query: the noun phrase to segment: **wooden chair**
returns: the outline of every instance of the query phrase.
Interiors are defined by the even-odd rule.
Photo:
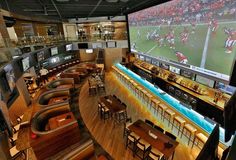
[[[26,153],[25,155],[24,151],[21,151],[16,148],[16,146],[12,146],[14,147],[10,148],[9,152],[10,150],[10,154],[12,159],[16,159],[20,156],[24,156],[25,157],[22,159],[26,159]]]
[[[102,107],[101,103],[98,103],[98,109],[97,107],[98,111],[97,109],[99,117],[102,118]]]
[[[12,137],[9,138],[10,140],[11,145],[14,146],[16,141],[18,137],[18,132],[14,133]]]
[[[161,160],[163,157],[165,155],[158,150],[154,148],[151,148],[150,153],[149,151],[148,158],[146,159],[151,160]]]
[[[163,129],[160,127],[156,125],[154,125],[154,127],[155,129],[160,131],[160,132],[164,133],[164,129]]]
[[[154,126],[154,123],[149,120],[145,119],[145,123],[152,127]]]
[[[105,122],[105,120],[110,118],[110,111],[105,105],[104,106],[102,102],[101,115],[102,118]]]
[[[128,128],[131,124],[132,126],[132,118],[127,118],[125,123],[124,124],[123,137],[127,137],[131,132]]]
[[[171,138],[171,139],[176,140],[177,137],[171,133],[167,131],[165,131],[165,135],[166,135]]]
[[[135,155],[136,155],[143,160],[145,160],[147,158],[148,154],[149,150],[150,152],[151,146],[151,145],[143,139],[139,139],[137,142],[135,151]]]
[[[134,154],[135,152],[135,147],[137,142],[140,138],[138,135],[133,132],[129,132],[131,133],[127,136],[126,143],[126,148],[130,148],[131,149]]]

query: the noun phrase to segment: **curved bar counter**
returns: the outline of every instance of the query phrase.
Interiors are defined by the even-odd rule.
[[[41,108],[44,108],[57,105],[57,106],[60,105],[60,106],[62,105],[66,105],[70,102],[69,101],[70,92],[68,88],[66,89],[56,89],[45,92],[41,95],[39,97],[37,101],[37,105]]]
[[[74,79],[72,78],[59,78],[61,79],[57,79],[53,81],[52,81],[46,85],[46,89],[49,90],[55,89],[58,88],[74,88]]]
[[[185,107],[177,100],[161,90],[161,89],[156,87],[152,84],[130,70],[120,64],[116,64],[115,66],[120,70],[126,74],[139,83],[150,91],[155,95],[160,98],[183,115],[187,118],[205,131],[209,134],[211,133],[214,127],[214,124],[212,124],[205,119],[204,118],[203,116],[191,109],[189,109]],[[220,140],[224,145],[224,129],[220,127]]]

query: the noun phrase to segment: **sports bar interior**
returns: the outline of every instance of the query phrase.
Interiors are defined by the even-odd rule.
[[[236,141],[235,137],[236,123],[236,12],[236,0],[230,0],[83,0],[1,0],[0,6],[0,160],[140,160],[236,160]]]

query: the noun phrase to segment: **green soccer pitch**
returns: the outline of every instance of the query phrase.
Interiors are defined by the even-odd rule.
[[[186,44],[181,43],[180,34],[184,30],[184,26],[178,25],[176,26],[172,26],[175,36],[175,49],[171,49],[168,43],[164,39],[164,46],[159,46],[156,40],[147,40],[147,36],[148,32],[152,33],[155,30],[157,30],[157,33],[162,36],[166,35],[169,31],[169,26],[161,26],[159,31],[158,27],[151,26],[135,27],[130,27],[130,35],[131,47],[134,42],[136,43],[136,50],[137,50],[146,54],[158,57],[158,56],[165,57],[171,60],[178,61],[175,55],[175,51],[179,51],[183,53],[187,58],[189,64],[200,67],[201,61],[204,57],[202,56],[208,29],[208,25],[197,25],[196,28],[195,33],[191,33],[193,27],[187,26],[189,32],[189,36]],[[231,74],[231,68],[234,62],[236,50],[235,46],[232,53],[225,53],[225,49],[224,47],[227,36],[224,32],[224,27],[236,29],[236,23],[228,23],[226,24],[219,24],[216,34],[210,33],[209,36],[205,66],[204,68],[210,70],[229,75]],[[141,36],[138,38],[138,29]]]

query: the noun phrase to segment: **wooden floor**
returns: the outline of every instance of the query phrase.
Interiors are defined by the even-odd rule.
[[[79,100],[79,105],[82,118],[89,131],[93,135],[95,140],[116,160],[135,160],[139,158],[133,158],[132,153],[128,148],[126,151],[125,145],[125,141],[123,137],[123,125],[114,124],[114,120],[106,120],[105,122],[99,118],[97,111],[97,106],[98,98],[103,95],[89,96],[88,91],[88,83],[85,83],[81,90]],[[165,124],[160,122],[157,118],[153,116],[139,100],[117,79],[113,72],[111,72],[106,74],[106,79],[105,81],[107,94],[114,94],[118,96],[123,102],[127,104],[127,108],[128,116],[131,116],[133,121],[135,121],[138,119],[149,119],[161,126],[166,130],[170,131],[170,128],[165,128]],[[174,160],[194,160],[199,152],[199,150],[195,149],[191,149],[184,143],[184,139],[180,139],[179,136],[177,139],[180,143],[176,149]]]

